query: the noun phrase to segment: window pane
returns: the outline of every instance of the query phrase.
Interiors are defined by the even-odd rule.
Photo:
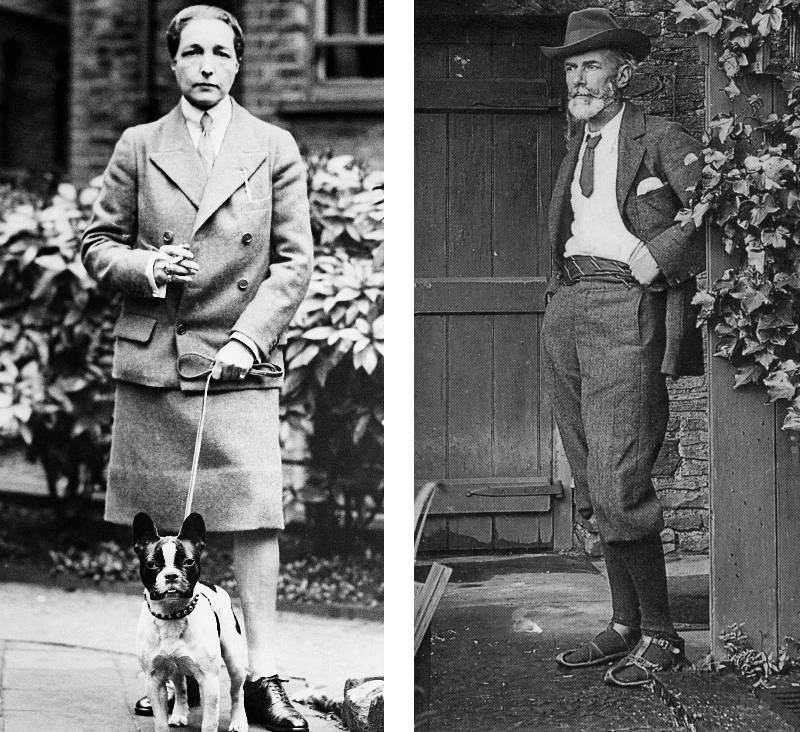
[[[367,34],[373,34],[382,35],[384,31],[384,24],[383,20],[384,12],[384,4],[383,0],[366,0],[367,4]]]
[[[360,78],[382,78],[384,74],[383,61],[383,46],[336,46],[325,49],[325,66],[327,79]]]
[[[358,0],[328,0],[327,7],[326,31],[328,35],[341,34],[355,34],[358,30]]]

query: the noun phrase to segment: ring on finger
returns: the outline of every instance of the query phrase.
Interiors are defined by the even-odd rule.
[[[173,274],[171,273],[167,273],[167,282],[170,283],[173,281]]]
[[[242,380],[247,376],[247,372],[240,372],[239,375],[239,379]]]

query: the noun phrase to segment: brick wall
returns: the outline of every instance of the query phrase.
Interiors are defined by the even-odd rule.
[[[131,3],[124,0],[73,0],[71,23],[73,50],[72,75],[70,168],[75,179],[82,183],[103,170],[116,140],[127,126],[151,120],[167,112],[178,100],[163,36],[171,16],[189,3],[184,0],[157,0],[147,3]],[[311,11],[313,0],[220,0],[217,4],[237,14],[245,33],[245,59],[231,94],[255,115],[290,129],[305,150],[316,151],[332,148],[338,153],[354,154],[374,167],[382,167],[382,113],[321,113],[310,98],[312,44]],[[288,103],[308,103],[305,109],[288,114],[281,109]]]

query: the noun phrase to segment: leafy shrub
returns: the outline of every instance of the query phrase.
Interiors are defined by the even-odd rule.
[[[366,174],[347,157],[321,157],[310,160],[309,184],[316,249],[315,269],[308,294],[289,330],[286,356],[288,371],[283,396],[286,422],[309,432],[314,481],[320,486],[324,500],[316,516],[321,544],[333,543],[338,537],[346,543],[354,531],[365,527],[382,507],[383,421],[383,192],[382,174]]]
[[[51,494],[84,495],[103,487],[108,452],[114,385],[110,376],[113,345],[111,334],[119,303],[89,279],[79,259],[79,241],[99,189],[99,178],[80,192],[64,182],[48,194],[38,195],[0,186],[0,287],[0,438],[7,442],[23,439],[32,458],[43,462]],[[317,256],[311,289],[290,328],[283,405],[284,429],[302,428],[310,437],[315,480],[326,492],[330,525],[351,529],[354,515],[362,524],[382,506],[383,214],[382,174],[364,172],[348,157],[319,156],[309,159],[309,192]]]

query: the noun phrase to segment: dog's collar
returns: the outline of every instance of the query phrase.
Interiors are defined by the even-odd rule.
[[[147,591],[145,590],[143,594],[149,611],[155,618],[163,620],[173,620],[183,618],[192,613],[202,595],[199,593],[195,594],[188,604],[183,608],[175,613],[167,614],[161,614],[154,611],[150,604]]]

